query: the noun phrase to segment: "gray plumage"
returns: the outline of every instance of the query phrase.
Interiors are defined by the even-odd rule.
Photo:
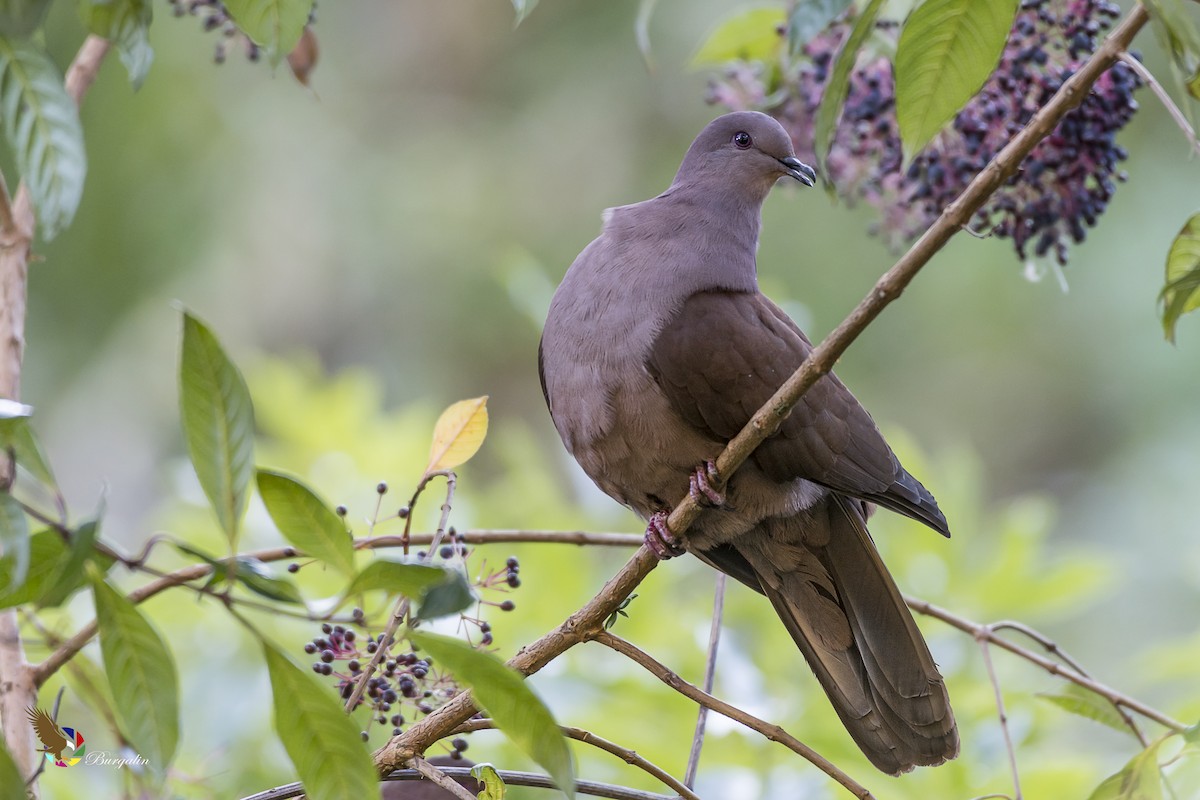
[[[755,260],[763,201],[778,179],[788,175],[811,186],[813,172],[795,159],[790,138],[773,118],[754,112],[739,112],[714,119],[694,141],[668,191],[651,200],[606,211],[603,232],[576,259],[553,298],[538,355],[542,386],[554,422],[567,448],[601,489],[645,518],[667,509],[687,491],[691,473],[715,456],[812,350],[808,339],[782,311],[758,291]],[[870,502],[910,516],[948,536],[948,526],[931,494],[903,469],[868,414],[835,375],[828,375],[808,391],[781,428],[729,479],[724,506],[705,510],[685,535],[687,551],[767,596],[820,681],[852,737],[879,769],[892,775],[955,757],[959,737],[941,677],[896,587],[880,560],[865,526]]]

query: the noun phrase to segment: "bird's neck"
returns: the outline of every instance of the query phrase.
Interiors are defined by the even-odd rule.
[[[658,220],[662,227],[660,234],[670,243],[678,246],[681,257],[672,261],[690,283],[698,283],[696,290],[725,289],[739,291],[757,291],[756,256],[761,226],[761,199],[756,197],[741,197],[736,193],[729,193],[718,202],[714,202],[711,189],[704,190],[699,187],[677,183],[661,196],[650,202],[659,205]]]

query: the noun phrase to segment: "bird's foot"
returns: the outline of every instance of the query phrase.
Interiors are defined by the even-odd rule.
[[[713,461],[708,460],[696,469],[689,478],[689,493],[692,498],[699,506],[709,508],[718,508],[725,505],[726,498],[724,492],[714,488],[723,484],[721,478]]]
[[[661,560],[665,560],[686,554],[682,540],[670,531],[667,523],[668,515],[667,511],[658,511],[649,518],[645,534],[644,541],[648,548]]]

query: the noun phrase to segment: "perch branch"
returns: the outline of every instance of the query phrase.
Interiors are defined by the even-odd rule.
[[[1062,118],[1080,103],[1095,81],[1116,61],[1148,19],[1145,7],[1138,3],[1090,58],[1069,78],[1031,120],[945,210],[938,219],[883,277],[842,323],[814,349],[800,367],[727,446],[715,463],[719,472],[728,478],[760,443],[773,434],[803,393],[832,367],[833,363],[889,303],[896,299],[917,273],[972,217],[990,195],[1010,177],[1033,148],[1054,130]],[[601,631],[604,621],[657,564],[656,558],[643,545],[590,602],[556,628],[522,649],[508,664],[525,675],[531,674],[572,646]],[[383,773],[389,772],[476,713],[468,693],[462,693],[375,752],[376,764]],[[699,513],[699,507],[686,494],[667,520],[670,531],[681,535]]]
[[[998,717],[1007,754],[1014,790],[1013,800],[1022,800],[1022,795],[1017,757],[1015,748],[1013,744],[1000,682],[994,667],[989,647],[990,643],[986,636],[979,636],[976,641],[981,650],[982,657],[989,680],[993,688]]]
[[[590,731],[576,727],[560,726],[561,732],[567,737],[595,747],[616,756],[625,762],[642,770],[679,794],[683,800],[701,800],[692,790],[674,777],[633,750],[627,748],[598,736]],[[495,729],[495,723],[490,719],[471,719],[454,730],[453,734],[469,733],[481,730]]]

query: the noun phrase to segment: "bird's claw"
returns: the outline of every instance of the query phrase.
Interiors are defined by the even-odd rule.
[[[707,460],[690,475],[689,482],[689,494],[696,503],[702,507],[717,508],[724,506],[726,499],[724,492],[714,488],[722,483],[721,478],[713,461]]]
[[[682,540],[671,532],[667,524],[668,514],[664,511],[660,511],[651,515],[648,521],[644,541],[648,548],[661,560],[665,560],[686,554]]]

